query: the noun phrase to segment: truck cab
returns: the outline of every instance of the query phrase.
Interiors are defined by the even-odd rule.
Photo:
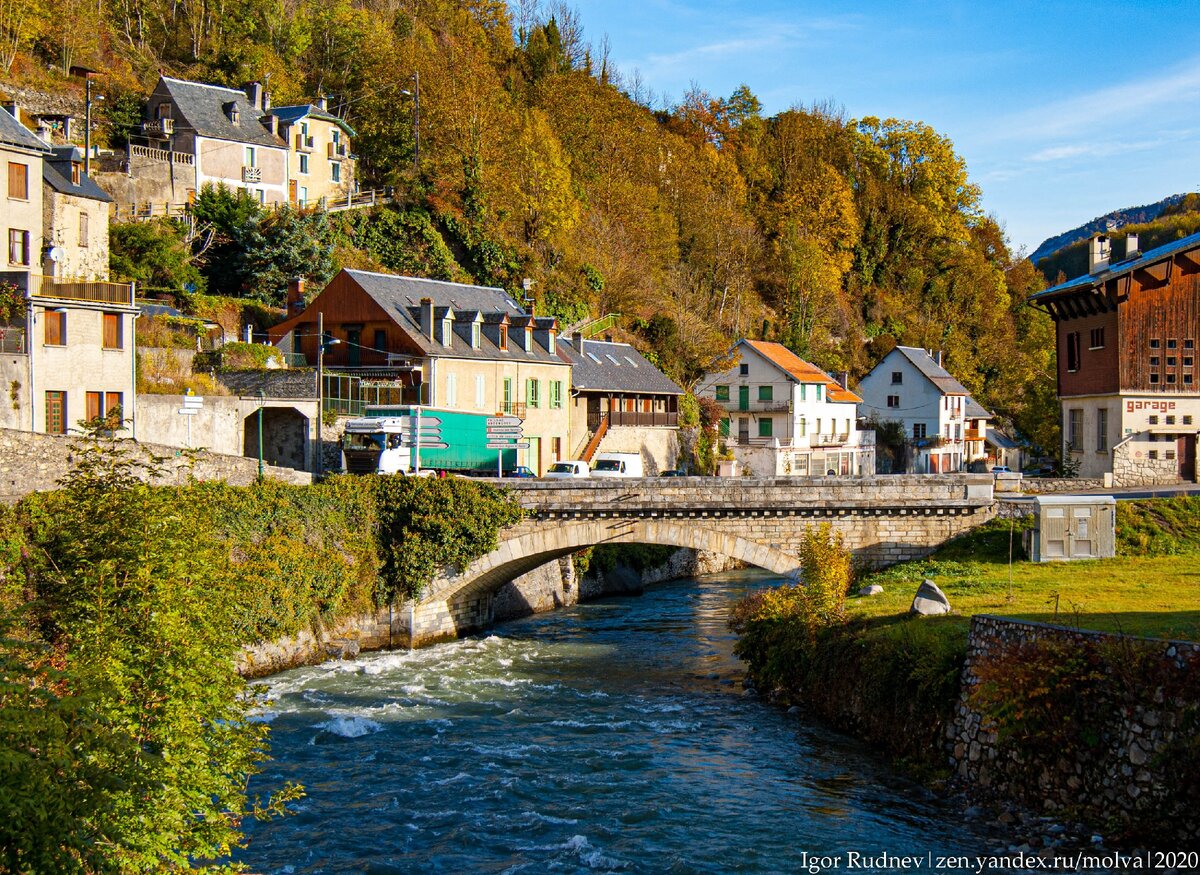
[[[342,450],[345,472],[355,474],[367,474],[371,473],[407,475],[413,473],[412,452],[403,437],[403,429],[400,417],[371,417],[348,420],[345,426],[342,438]]]

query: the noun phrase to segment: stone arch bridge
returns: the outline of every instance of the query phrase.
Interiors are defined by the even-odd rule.
[[[723,554],[787,578],[797,575],[799,542],[806,528],[828,522],[843,536],[847,545],[864,564],[876,566],[922,557],[947,540],[990,519],[994,514],[993,475],[910,475],[845,478],[716,479],[712,478],[507,482],[529,514],[521,523],[500,532],[498,548],[459,573],[440,576],[396,618],[414,647],[449,639],[487,627],[493,621],[492,598],[500,587],[528,571],[590,546],[608,543],[641,543],[683,547]]]

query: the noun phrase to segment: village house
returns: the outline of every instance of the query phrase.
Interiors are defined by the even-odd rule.
[[[311,364],[318,363],[318,323],[322,318],[325,336],[323,366],[344,373],[390,374],[411,390],[403,400],[443,409],[520,417],[529,449],[522,450],[517,462],[542,475],[552,463],[569,457],[571,365],[558,355],[557,320],[530,315],[502,289],[344,269],[305,308],[302,289],[295,283],[289,293],[289,318],[269,330],[271,343]]]
[[[90,211],[95,192],[84,174],[75,183],[62,177],[61,167],[70,173],[74,150],[56,154],[5,111],[0,111],[0,160],[4,174],[4,217],[8,239],[8,262],[0,278],[23,295],[22,310],[0,329],[0,382],[8,396],[0,407],[0,426],[65,435],[83,420],[92,420],[120,408],[123,417],[132,418],[136,404],[133,341],[135,310],[132,285],[106,282],[107,266],[77,254],[80,249],[107,248],[107,223],[99,221],[96,230],[103,234],[103,242],[92,236],[92,222],[85,223],[87,235],[81,239],[78,213]],[[61,216],[68,225],[65,235],[73,241],[72,251],[53,252],[60,229],[52,222]],[[60,260],[70,269],[48,275],[37,272],[44,261],[58,268]]]
[[[108,231],[109,209],[112,199],[84,171],[83,152],[78,146],[52,146],[52,152],[43,161],[43,194],[44,274],[51,277],[96,280],[107,280],[109,275],[109,236]]]
[[[289,157],[288,201],[300,207],[324,205],[343,199],[355,191],[355,160],[350,148],[354,132],[347,123],[328,111],[326,98],[320,97],[316,103],[273,107],[270,113],[278,119],[279,136],[288,144]]]
[[[730,353],[737,362],[727,369],[706,374],[696,391],[697,396],[711,397],[729,413],[720,426],[722,439],[742,467],[757,476],[810,475],[869,475],[875,472],[874,433],[857,429],[856,405],[860,398],[824,371],[798,357],[780,343],[742,339]]]
[[[910,451],[909,470],[913,473],[945,473],[966,471],[970,462],[987,460],[986,436],[987,422],[992,415],[973,399],[967,389],[942,366],[940,353],[914,347],[896,346],[859,383],[858,390],[862,398],[858,413],[864,419],[899,423],[907,437]]]
[[[1048,312],[1055,322],[1058,359],[1057,392],[1062,406],[1063,457],[1075,460],[1080,477],[1101,478],[1115,486],[1161,484],[1197,480],[1197,438],[1200,410],[1196,348],[1200,327],[1200,234],[1194,234],[1142,253],[1136,234],[1126,236],[1124,260],[1112,262],[1110,238],[1098,234],[1089,241],[1089,272],[1031,296],[1030,303]]]
[[[678,419],[679,399],[685,392],[629,344],[602,340],[585,339],[580,332],[557,342],[558,355],[571,364],[570,439],[570,458],[591,462],[597,452],[640,453],[643,457],[644,469],[648,475],[675,468],[680,454],[678,439]]]

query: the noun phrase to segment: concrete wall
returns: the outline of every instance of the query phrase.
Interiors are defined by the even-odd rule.
[[[30,413],[28,379],[28,357],[24,355],[0,355],[0,429],[28,429],[30,425]]]
[[[647,476],[652,476],[666,470],[672,470],[676,468],[680,453],[678,429],[620,426],[613,426],[607,430],[598,447],[597,453],[638,453],[642,456],[644,469]]]
[[[56,489],[58,480],[71,470],[79,448],[78,438],[50,435],[0,428],[0,501],[11,504],[30,492]],[[155,481],[164,484],[183,484],[193,480],[222,480],[234,485],[247,485],[257,480],[257,463],[254,459],[199,451],[193,454],[185,454],[176,448],[153,444],[137,443],[144,451],[163,457],[163,475]],[[311,475],[291,469],[267,466],[264,472],[268,477],[298,484],[311,483]]]
[[[200,414],[188,417],[179,414],[184,395],[156,395],[140,394],[138,398],[137,436],[139,440],[175,447],[203,447],[217,453],[257,458],[257,414],[260,399],[250,397],[226,396],[205,396]],[[308,470],[311,460],[311,446],[316,437],[316,401],[266,398],[264,402],[264,459],[271,463]]]
[[[1193,842],[1200,836],[1200,822],[1170,794],[1179,784],[1171,747],[1195,734],[1189,715],[1198,704],[1184,695],[1163,697],[1163,685],[1195,691],[1195,674],[1200,668],[1200,643],[1125,638],[1101,633],[977,614],[972,620],[963,679],[963,692],[955,720],[946,729],[951,765],[960,781],[979,794],[1014,800],[1049,813],[1066,811],[1120,831],[1131,829],[1143,833],[1165,823],[1177,823],[1182,833],[1175,838]],[[970,705],[969,692],[979,681],[978,669],[997,657],[1004,658],[1012,649],[1046,639],[1083,648],[1126,641],[1133,647],[1148,647],[1156,653],[1151,665],[1130,659],[1121,671],[1142,671],[1153,677],[1128,679],[1136,687],[1145,687],[1146,693],[1107,703],[1108,713],[1088,714],[1074,732],[1094,734],[1094,744],[1078,746],[1070,757],[1065,750],[1034,760],[1005,743]],[[1101,648],[1096,668],[1111,675],[1116,669]]]

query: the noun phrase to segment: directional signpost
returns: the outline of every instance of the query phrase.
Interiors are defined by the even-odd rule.
[[[487,418],[486,423],[487,448],[501,450],[497,457],[497,477],[503,477],[503,450],[514,449],[527,449],[531,446],[529,442],[520,440],[523,436],[522,421],[518,416],[496,416]]]
[[[177,413],[186,417],[187,429],[187,446],[191,449],[191,418],[199,413],[203,407],[204,397],[190,394],[190,390],[188,395],[183,396],[182,407],[178,409]]]
[[[447,444],[441,440],[441,419],[433,416],[422,417],[420,408],[416,407],[415,415],[401,417],[401,423],[411,444],[414,473],[420,474],[420,451],[423,446],[432,449],[447,449]]]

